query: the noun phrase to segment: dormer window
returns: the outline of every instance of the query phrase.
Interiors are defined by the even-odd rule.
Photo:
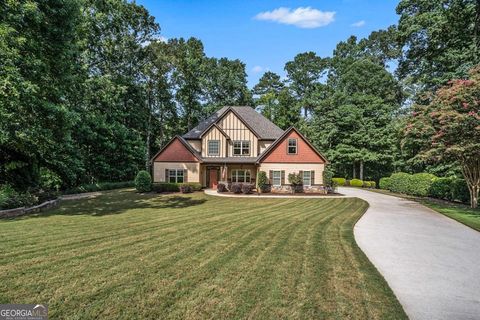
[[[218,140],[209,140],[208,143],[208,155],[211,156],[219,156],[220,146],[220,141]]]
[[[236,156],[246,156],[250,155],[250,141],[234,141],[233,146],[233,155]]]
[[[292,139],[288,139],[288,145],[287,150],[288,154],[297,154],[297,139],[291,138]]]

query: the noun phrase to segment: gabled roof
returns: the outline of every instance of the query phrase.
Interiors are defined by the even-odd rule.
[[[150,163],[154,162],[155,158],[159,155],[173,142],[177,139],[186,147],[188,151],[189,151],[197,158],[199,162],[202,162],[202,158],[200,153],[195,150],[184,138],[178,135],[176,135],[150,159]]]
[[[225,106],[206,119],[202,121],[194,128],[184,135],[183,138],[188,139],[200,139],[203,133],[230,111],[232,111],[246,126],[254,132],[258,139],[267,140],[275,140],[283,134],[283,130],[281,129],[269,120],[249,106]]]
[[[258,157],[256,163],[260,163],[262,159],[266,157],[271,151],[275,149],[277,145],[281,143],[284,139],[284,138],[288,136],[290,132],[295,131],[308,145],[318,156],[324,160],[327,165],[328,161],[325,156],[318,151],[299,131],[294,127],[290,127],[276,140],[260,155]]]
[[[224,137],[228,140],[230,140],[230,138],[216,123],[212,123],[211,125],[207,127],[204,131],[199,137],[200,138],[204,137],[202,136],[208,133],[212,127],[213,127],[217,128]]]

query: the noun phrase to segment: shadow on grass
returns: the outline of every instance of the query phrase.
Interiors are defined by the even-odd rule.
[[[62,201],[59,207],[45,211],[7,219],[7,221],[16,221],[24,219],[47,217],[57,215],[63,215],[78,216],[82,215],[97,216],[113,215],[125,213],[130,210],[147,209],[152,211],[166,209],[178,209],[201,205],[208,201],[206,198],[200,197],[194,194],[192,195],[170,194],[166,195],[150,193],[148,194],[139,194],[131,190],[117,190],[107,192],[94,198]]]

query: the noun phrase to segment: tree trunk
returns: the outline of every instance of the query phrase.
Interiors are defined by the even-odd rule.
[[[363,174],[364,164],[363,160],[360,160],[359,173],[359,179],[363,181]]]
[[[356,164],[354,160],[353,165],[353,174],[352,179],[355,179],[356,177]]]
[[[478,206],[479,195],[480,187],[480,157],[474,157],[462,160],[462,171],[468,187],[470,194],[470,203],[472,208],[477,208]]]

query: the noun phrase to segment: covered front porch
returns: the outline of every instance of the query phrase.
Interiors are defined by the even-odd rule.
[[[256,184],[256,179],[258,167],[255,163],[242,163],[211,162],[207,163],[202,163],[200,170],[201,176],[200,176],[202,187],[216,189],[219,183],[231,184],[232,183],[249,183]]]

